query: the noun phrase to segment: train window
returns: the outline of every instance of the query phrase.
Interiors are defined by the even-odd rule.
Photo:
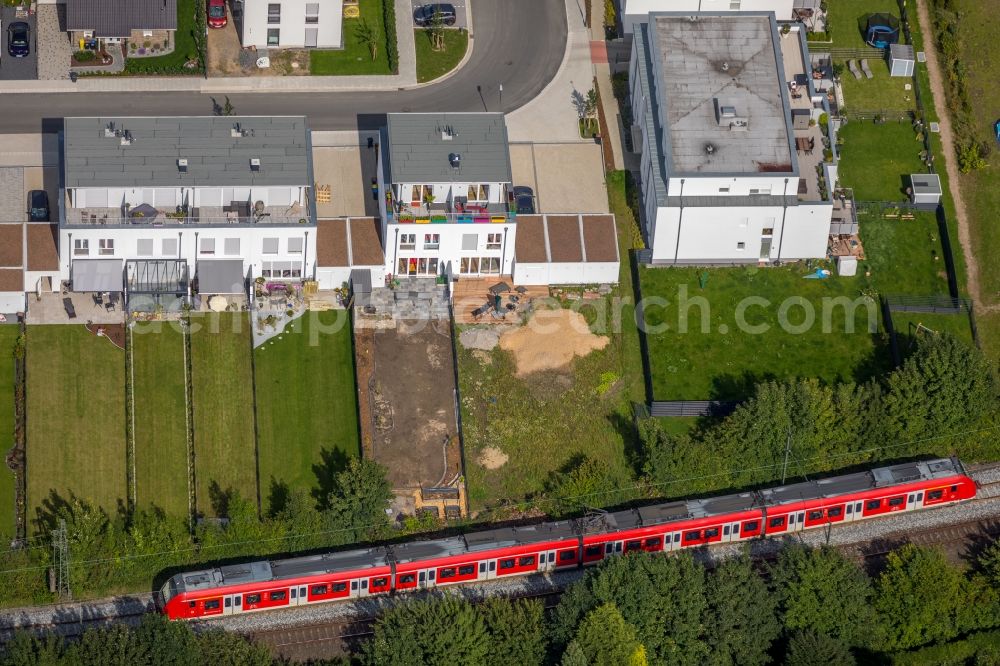
[[[739,533],[740,531],[740,525],[735,523],[732,527],[732,531],[734,535]]]
[[[311,595],[323,595],[327,594],[328,590],[328,585],[315,585],[311,587]]]
[[[923,492],[919,492],[917,495],[917,498],[916,498],[918,502],[923,500]]]
[[[593,557],[597,556],[601,554],[602,548],[600,545],[590,545],[585,547],[584,551],[584,555],[588,557]]]
[[[241,606],[242,601],[242,597],[238,596],[236,597],[235,598],[235,606],[239,607],[240,606]]]
[[[485,573],[486,571],[486,566],[487,566],[485,562],[481,562],[479,565],[479,572],[481,573]]]
[[[496,567],[496,562],[494,561],[490,561],[488,567],[489,571],[495,571]]]
[[[846,507],[846,513],[848,514],[852,514],[853,512],[853,504],[848,504]]]
[[[380,577],[372,579],[371,583],[371,587],[385,587],[388,583],[388,577]]]
[[[294,599],[297,597],[297,590],[296,588],[292,588],[290,592],[291,594],[291,598]]]
[[[435,576],[436,572],[434,570],[430,570],[428,574],[428,579],[433,581],[434,579],[435,581]]]
[[[576,552],[568,550],[567,551],[563,551],[559,553],[559,562],[571,561],[576,559]]]
[[[828,508],[827,513],[828,517],[837,517],[841,515],[842,509],[841,507],[833,507],[829,509]]]
[[[459,575],[469,575],[475,573],[477,567],[473,564],[468,565],[464,565],[460,566],[458,571]]]
[[[500,570],[503,570],[512,568],[515,566],[515,562],[514,558],[507,558],[509,559],[499,560],[499,566]]]
[[[608,543],[605,548],[605,552],[611,554],[614,550],[614,544],[612,543]]]
[[[232,599],[228,597],[224,600],[224,606],[229,609],[232,605]]]
[[[631,540],[625,542],[625,551],[628,552],[636,551],[641,549],[641,542],[638,540]]]
[[[904,504],[906,498],[900,497],[890,498],[888,502],[890,507],[895,507]]]
[[[684,538],[689,541],[692,540],[698,540],[701,536],[701,531],[692,531],[684,534]]]
[[[270,600],[275,601],[280,601],[286,599],[287,594],[286,591],[274,591],[269,594]]]
[[[724,536],[728,536],[730,531],[730,527],[729,525],[725,525],[723,529],[723,532]]]
[[[555,560],[555,553],[551,552],[548,555],[548,562],[552,564]]]
[[[789,525],[791,525],[795,524],[796,520],[796,515],[792,513],[789,517]]]
[[[774,517],[769,520],[768,527],[781,527],[784,523],[784,517]]]
[[[356,591],[358,588],[358,582],[356,581],[351,581],[351,587],[352,591]]]
[[[680,541],[680,537],[681,538],[679,533],[675,533],[673,539],[674,543],[678,543]]]
[[[661,546],[661,539],[658,537],[654,537],[645,539],[644,546],[647,548],[653,548]]]
[[[750,532],[758,530],[758,521],[748,521],[745,525],[744,531],[748,531]]]
[[[217,598],[216,600],[209,600],[204,603],[204,610],[214,610],[220,608],[220,602]]]
[[[425,572],[421,571],[420,573],[419,571],[419,582],[424,582],[425,580]]]
[[[260,602],[261,598],[261,594],[250,594],[246,596],[246,600],[248,604],[255,604]]]
[[[871,510],[878,509],[881,505],[881,500],[877,499],[875,500],[871,500],[866,503],[866,509]]]
[[[303,586],[299,588],[299,596],[304,598],[305,596],[306,598],[306,588],[307,587]]]
[[[336,593],[346,591],[347,587],[347,584],[342,582],[332,584],[332,592]]]
[[[937,500],[943,498],[943,490],[940,489],[936,490],[932,490],[927,493],[927,500]]]
[[[454,577],[456,574],[455,568],[444,568],[440,570],[440,579],[446,579]]]
[[[704,538],[713,538],[719,536],[719,528],[715,527],[716,528],[709,528],[704,531]]]
[[[196,606],[196,602],[194,601],[190,601],[189,603],[188,601],[189,608],[195,608]]]
[[[957,491],[957,485],[952,485],[950,489],[952,493],[958,492]]]
[[[404,574],[399,577],[400,584],[410,584],[415,582],[415,576],[412,574]]]
[[[915,499],[915,496],[912,494],[910,494],[907,499],[908,503],[913,503]]]
[[[362,580],[361,583],[361,588],[366,590],[368,587],[368,581],[366,580]],[[293,591],[293,595],[294,597],[294,593]]]
[[[822,518],[823,513],[820,509],[816,511],[810,511],[808,514],[808,520],[816,520]]]
[[[535,564],[535,556],[531,555],[532,556],[526,556],[518,558],[518,566],[530,566]]]

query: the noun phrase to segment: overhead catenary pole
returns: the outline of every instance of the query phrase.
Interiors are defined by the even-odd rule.
[[[788,463],[792,440],[792,432],[791,427],[789,427],[787,437],[782,474],[782,479],[781,484],[784,485],[785,483]]]

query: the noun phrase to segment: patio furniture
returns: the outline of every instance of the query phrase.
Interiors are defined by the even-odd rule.
[[[98,293],[94,293],[92,296],[95,306],[99,307],[103,305],[103,299],[102,294]]]
[[[867,59],[860,59],[860,65],[861,69],[867,79],[873,79],[873,74],[868,64]]]
[[[131,209],[128,216],[132,219],[141,219],[144,221],[151,221],[159,215],[160,211],[148,204],[144,203]]]
[[[105,305],[105,308],[107,312],[111,312],[115,310],[115,304],[110,297]]]
[[[112,292],[109,296],[109,301],[114,308],[117,308],[120,298],[120,294],[117,292]]]
[[[852,59],[847,61],[847,66],[849,70],[856,80],[861,80],[862,76],[861,72],[858,70],[856,62]]]
[[[471,314],[474,320],[478,320],[491,309],[490,303],[488,303],[473,310]]]
[[[63,302],[64,308],[69,319],[74,319],[77,317],[73,303],[71,298],[67,297],[63,298]]]
[[[493,295],[497,295],[511,291],[511,286],[507,283],[502,281],[488,288],[489,293]]]

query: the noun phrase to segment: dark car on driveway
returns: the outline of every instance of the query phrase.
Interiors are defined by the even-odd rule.
[[[47,194],[44,190],[33,190],[29,192],[29,219],[32,221],[50,221],[50,216],[49,202]]]
[[[30,26],[24,22],[16,22],[10,24],[7,29],[7,46],[9,55],[16,58],[27,57],[30,53]]]
[[[514,186],[513,192],[516,214],[535,214],[535,202],[533,190],[529,187],[525,186]]]
[[[439,16],[442,23],[447,26],[455,25],[457,18],[456,10],[453,4],[437,3],[424,5],[416,9],[414,13],[414,24],[420,27],[425,27],[431,25],[436,14]]]

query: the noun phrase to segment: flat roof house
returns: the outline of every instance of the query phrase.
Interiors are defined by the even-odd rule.
[[[809,62],[801,34],[780,40],[773,13],[652,13],[635,29],[630,70],[630,86],[641,160],[640,171],[645,230],[655,264],[717,264],[770,262],[826,256],[833,204],[818,180],[817,169],[823,170],[823,137],[813,122],[823,113],[822,99],[814,95],[803,63]]]
[[[133,43],[137,45],[135,49],[125,48],[130,56],[161,55],[173,51],[174,34],[177,29],[177,0],[66,0],[66,28],[74,45],[97,43],[105,48],[115,45]],[[155,54],[151,50],[153,44],[159,46]],[[146,42],[150,42],[150,50],[143,46]],[[139,53],[141,47],[144,53]]]
[[[122,261],[185,261],[192,277],[205,276],[204,286],[230,286],[254,277],[296,280],[311,277],[315,266],[316,223],[312,187],[311,137],[304,117],[98,117],[65,119],[63,142],[63,188],[60,221],[60,268],[63,280],[72,280],[74,291],[108,291],[107,274],[122,275]]]
[[[340,0],[334,1],[281,0],[277,2],[265,0],[234,0],[239,18],[236,23],[241,33],[242,46],[266,49],[283,48],[315,48],[338,49],[343,47],[342,23],[343,19],[343,4]]]
[[[700,12],[711,13],[734,12],[774,12],[777,19],[785,21],[792,20],[795,8],[819,6],[819,0],[621,0],[623,28],[626,34],[632,34],[636,24],[644,22],[651,12],[682,12],[689,13]]]

